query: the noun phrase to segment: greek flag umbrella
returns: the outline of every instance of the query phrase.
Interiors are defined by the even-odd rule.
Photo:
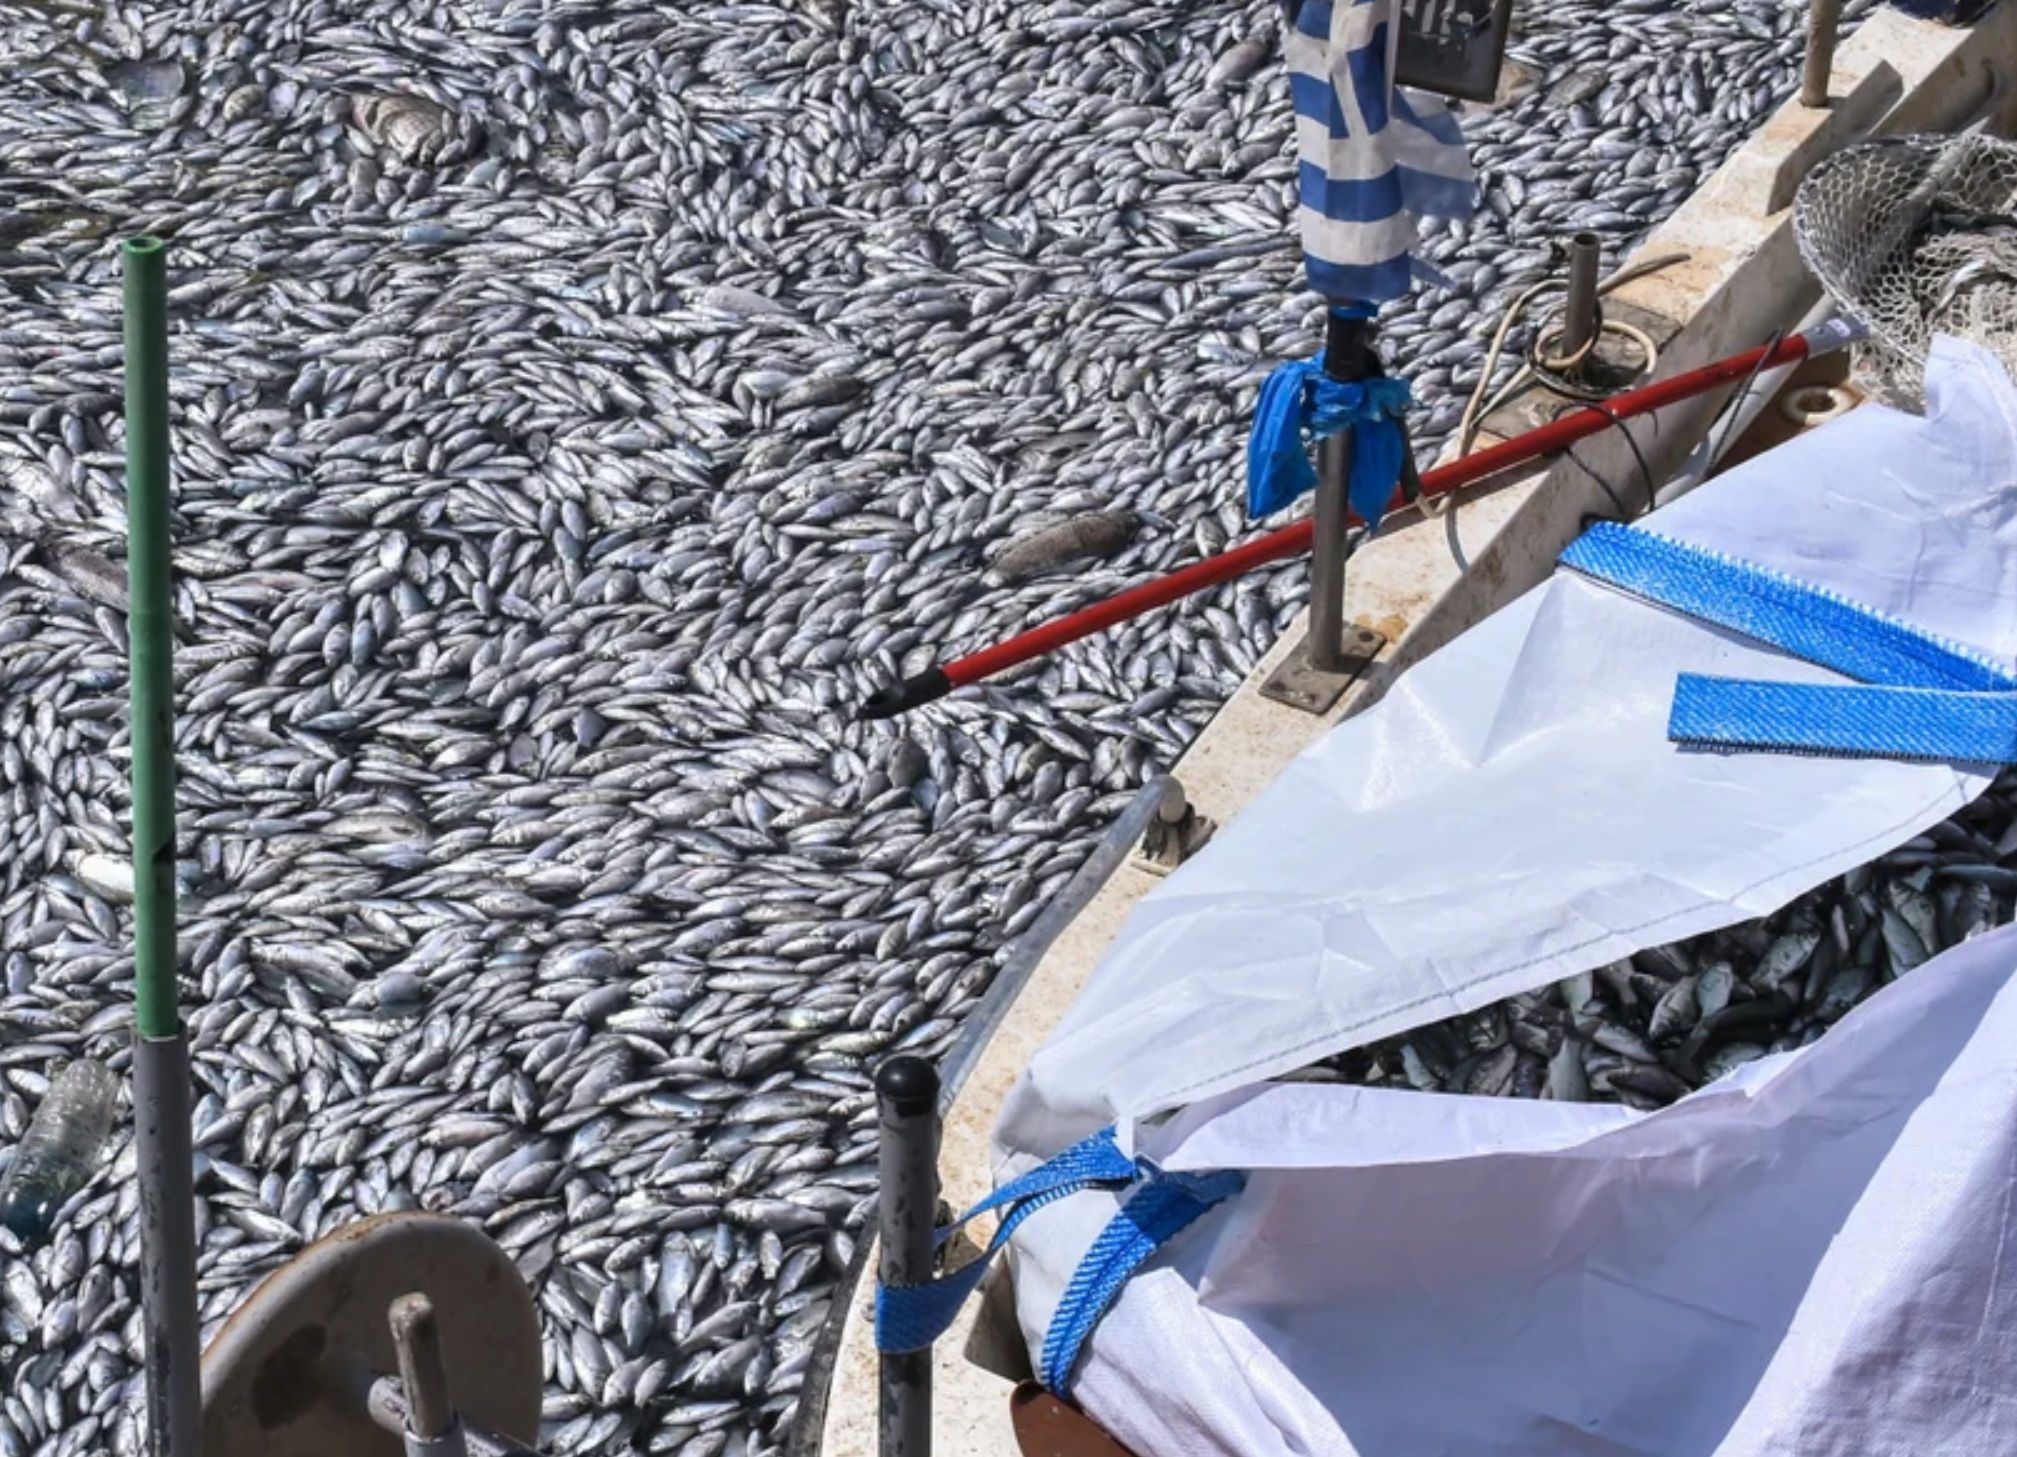
[[[1475,209],[1475,183],[1458,121],[1443,99],[1394,86],[1401,0],[1284,0],[1287,24],[1284,48],[1297,120],[1300,167],[1300,218],[1308,278],[1313,291],[1334,302],[1383,302],[1403,295],[1417,276],[1437,277],[1416,258],[1420,217],[1466,217]],[[1452,0],[1414,0],[1418,4],[1440,8]]]
[[[1443,100],[1393,85],[1400,23],[1396,0],[1284,0],[1287,33],[1284,45],[1298,127],[1301,230],[1309,285],[1329,302],[1334,320],[1369,321],[1379,303],[1404,295],[1417,276],[1438,277],[1416,254],[1423,216],[1467,217],[1475,205],[1475,184],[1458,121]],[[1353,437],[1348,500],[1368,527],[1377,527],[1406,461],[1402,414],[1411,400],[1404,380],[1336,380],[1315,360],[1281,365],[1262,390],[1248,452],[1248,513],[1256,521],[1283,509],[1317,484],[1308,450],[1323,437],[1349,430]],[[1438,10],[1453,0],[1416,0]]]

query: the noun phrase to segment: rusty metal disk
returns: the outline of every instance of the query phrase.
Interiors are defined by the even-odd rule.
[[[202,1452],[208,1457],[402,1457],[401,1440],[372,1421],[364,1396],[372,1380],[399,1372],[387,1316],[392,1302],[413,1291],[427,1294],[437,1311],[450,1398],[465,1420],[532,1445],[538,1440],[542,1383],[540,1335],[533,1300],[511,1259],[477,1228],[458,1220],[420,1213],[393,1213],[352,1223],[312,1245],[261,1283],[212,1339],[202,1358]]]

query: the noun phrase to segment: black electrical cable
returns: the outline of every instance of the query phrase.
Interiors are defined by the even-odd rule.
[[[1654,509],[1657,499],[1657,485],[1646,456],[1624,420],[1602,401],[1595,401],[1586,406],[1607,416],[1627,441],[1646,489],[1648,511]],[[1630,522],[1632,515],[1617,490],[1576,453],[1573,447],[1565,447],[1565,456],[1602,490],[1618,513],[1615,519],[1621,523]],[[1585,530],[1592,518],[1586,516],[1582,524]]]
[[[1564,454],[1573,463],[1602,490],[1613,506],[1617,514],[1611,519],[1621,524],[1627,524],[1631,519],[1631,513],[1618,493],[1611,484],[1581,459],[1573,447],[1567,447]],[[1582,528],[1586,530],[1592,519],[1604,519],[1587,515],[1583,519]]]
[[[1709,458],[1709,468],[1727,451],[1740,411],[1762,370],[1763,360],[1763,355],[1745,377],[1727,410],[1727,422]],[[1775,349],[1784,340],[1784,328],[1774,330],[1768,341],[1768,349]]]
[[[1596,402],[1590,406],[1606,416],[1623,435],[1638,467],[1647,495],[1647,511],[1651,511],[1657,507],[1657,484],[1647,458],[1638,442],[1626,423],[1606,402]]]

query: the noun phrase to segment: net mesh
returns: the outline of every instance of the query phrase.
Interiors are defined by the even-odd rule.
[[[1857,352],[1856,377],[1861,387],[1893,404],[1915,409],[1923,406],[1924,368],[1934,334],[1948,334],[1988,348],[2017,378],[2017,144],[1977,134],[1896,137],[1846,148],[1817,165],[1800,186],[1794,209],[1795,233],[1803,258],[1834,302],[1868,327],[1871,337]]]

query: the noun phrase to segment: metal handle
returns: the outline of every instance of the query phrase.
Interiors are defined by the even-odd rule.
[[[400,1436],[412,1453],[416,1439],[411,1436],[408,1426],[410,1407],[402,1381],[398,1377],[384,1376],[371,1381],[365,1389],[365,1406],[374,1423],[382,1429]],[[463,1451],[470,1457],[543,1457],[539,1450],[473,1422],[459,1421],[455,1430]],[[440,1453],[445,1449],[421,1447],[422,1452]]]
[[[403,1432],[408,1457],[467,1457],[464,1441],[450,1397],[434,1309],[427,1295],[415,1292],[400,1297],[390,1306],[389,1319],[408,1407]]]
[[[939,1076],[928,1062],[913,1056],[896,1056],[883,1063],[876,1073],[880,1134],[879,1250],[881,1282],[886,1286],[916,1285],[931,1278],[938,1190],[936,1173]],[[932,1351],[928,1349],[880,1355],[879,1457],[930,1457]]]

